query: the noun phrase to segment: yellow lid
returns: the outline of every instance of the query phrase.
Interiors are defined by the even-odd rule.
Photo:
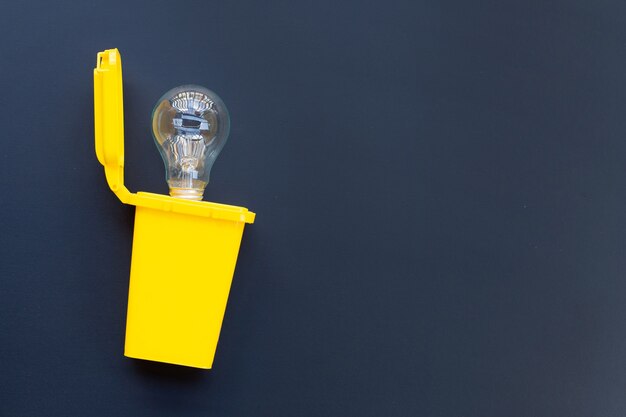
[[[255,214],[246,208],[201,201],[188,201],[163,195],[140,192],[136,194],[130,192],[124,185],[124,135],[123,112],[123,91],[121,57],[118,49],[110,49],[98,53],[96,67],[94,71],[94,103],[95,125],[95,145],[97,158],[104,167],[108,185],[123,203],[167,211],[233,221],[240,221],[248,223],[254,223]]]
[[[124,137],[123,114],[123,92],[122,81],[121,58],[116,48],[97,53],[97,65],[94,71],[94,102],[95,124],[95,141],[96,153],[99,161],[105,168],[106,178],[111,189],[117,193],[120,187],[124,187],[123,173],[124,165]]]

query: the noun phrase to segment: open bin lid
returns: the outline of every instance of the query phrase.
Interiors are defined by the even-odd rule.
[[[99,162],[104,166],[106,178],[110,188],[123,203],[138,206],[180,213],[233,221],[254,222],[255,214],[246,208],[203,201],[188,201],[164,195],[141,192],[132,193],[124,186],[124,134],[123,111],[123,90],[121,57],[118,49],[110,49],[98,53],[96,67],[94,71],[94,98],[95,142],[96,154]]]
[[[120,187],[124,187],[123,175],[124,171],[124,137],[123,114],[123,95],[121,58],[118,49],[112,49],[97,53],[97,65],[94,71],[94,96],[95,142],[96,154],[99,161],[105,168],[106,177],[111,190],[117,193]]]

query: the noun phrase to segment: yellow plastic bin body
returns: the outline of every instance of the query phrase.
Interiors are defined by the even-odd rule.
[[[125,355],[129,357],[208,369],[212,366],[245,223],[253,223],[255,214],[242,207],[199,201],[186,201],[163,195],[142,192],[132,193],[123,185],[124,152],[123,147],[123,110],[121,60],[118,50],[114,49],[99,53],[94,74],[96,153],[105,170],[109,186],[124,203],[136,206],[125,346]]]

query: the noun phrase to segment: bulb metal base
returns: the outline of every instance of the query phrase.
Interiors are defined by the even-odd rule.
[[[186,188],[178,188],[170,187],[170,195],[173,197],[188,200],[197,201],[201,201],[203,197],[204,190],[200,189]]]

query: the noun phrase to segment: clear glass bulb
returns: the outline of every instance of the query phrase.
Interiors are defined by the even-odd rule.
[[[155,141],[165,164],[167,180],[171,196],[191,200],[202,200],[205,188],[209,181],[211,168],[228,137],[230,125],[229,115],[226,107],[217,94],[203,87],[195,85],[185,85],[173,89],[164,94],[155,106],[152,116],[152,130]]]

